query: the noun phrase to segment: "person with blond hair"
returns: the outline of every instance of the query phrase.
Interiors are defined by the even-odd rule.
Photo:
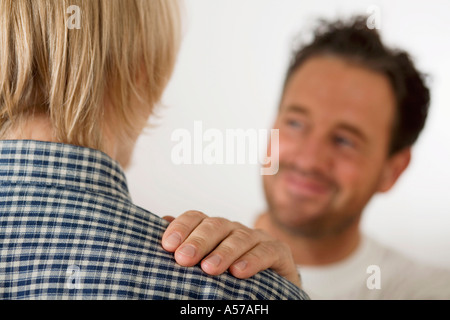
[[[180,41],[179,7],[173,0],[131,1],[0,0],[0,144],[0,299],[308,299],[307,295],[293,283],[270,270],[262,271],[250,279],[242,280],[229,274],[213,277],[203,272],[200,267],[185,268],[176,263],[172,255],[161,247],[161,237],[169,222],[132,204],[123,170],[128,164],[136,141],[160,99],[173,70]],[[79,18],[78,28],[70,28],[68,18]],[[78,9],[71,13],[69,7]]]

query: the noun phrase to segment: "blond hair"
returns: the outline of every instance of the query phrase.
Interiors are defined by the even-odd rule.
[[[145,80],[145,95],[140,91],[140,98],[144,99],[151,111],[160,98],[173,70],[180,39],[179,12],[176,0],[0,0],[0,140],[12,128],[25,118],[36,113],[44,114],[50,118],[55,138],[60,142],[74,144],[99,149],[103,147],[103,121],[111,111],[121,127],[113,129],[120,131],[124,140],[135,133],[136,128],[143,127],[135,123],[148,120],[140,116],[139,110],[134,110],[128,104],[130,97],[138,92],[136,84]],[[80,29],[68,28],[69,6],[78,6],[80,14]],[[112,110],[105,110],[105,98],[111,102]]]

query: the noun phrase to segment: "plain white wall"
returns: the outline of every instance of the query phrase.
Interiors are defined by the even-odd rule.
[[[450,267],[450,129],[448,123],[450,116],[450,1],[346,1],[324,0],[318,1],[280,0],[184,0],[184,38],[174,74],[162,100],[163,104],[157,110],[158,116],[151,120],[152,127],[138,142],[131,167],[126,172],[134,202],[160,216],[168,214],[176,216],[189,209],[200,210],[212,216],[223,216],[251,226],[257,214],[266,207],[258,165],[174,165],[171,159],[171,152],[176,142],[170,140],[172,132],[180,127],[193,131],[194,121],[201,120],[204,129],[215,128],[225,132],[225,129],[270,129],[275,115],[281,87],[292,48],[300,34],[304,40],[316,18],[347,17],[355,13],[366,13],[374,4],[380,9],[381,27],[380,31],[386,43],[408,50],[421,70],[431,75],[432,105],[426,128],[414,149],[412,163],[393,190],[386,194],[376,196],[364,212],[362,226],[368,234],[413,256],[441,266]]]

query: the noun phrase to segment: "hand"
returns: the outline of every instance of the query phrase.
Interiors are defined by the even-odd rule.
[[[236,277],[242,279],[250,277],[261,271],[269,268],[300,287],[300,279],[289,247],[285,244],[276,240],[263,231],[249,228],[239,223],[222,218],[212,218],[198,211],[188,211],[176,218],[166,216],[165,219],[171,222],[164,234],[162,240],[162,245],[165,250],[175,253],[175,260],[182,266],[192,266],[197,264],[201,261],[201,269],[211,275],[219,275],[227,270]]]

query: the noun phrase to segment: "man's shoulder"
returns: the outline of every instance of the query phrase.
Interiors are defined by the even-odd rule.
[[[153,248],[145,251],[152,251],[151,255],[147,256],[143,253],[143,260],[151,259],[154,272],[157,276],[155,289],[162,288],[165,292],[159,298],[180,299],[184,298],[197,299],[220,299],[271,300],[278,299],[282,300],[295,299],[308,299],[307,295],[295,285],[271,270],[265,270],[248,279],[239,279],[226,272],[218,276],[211,276],[205,273],[199,266],[187,267],[183,267],[177,264],[174,259],[173,254],[165,251],[161,245],[161,241],[163,233],[167,226],[168,222],[152,213],[139,207],[134,206],[133,210],[141,225],[147,225],[143,228],[147,234],[145,243]]]
[[[162,235],[168,224],[164,219],[125,200],[94,193],[81,193],[70,189],[58,190],[39,185],[31,189],[24,186],[7,186],[2,189],[5,193],[23,194],[19,205],[11,205],[0,208],[0,235],[2,242],[0,261],[0,278],[4,279],[0,291],[0,296],[6,299],[28,298],[65,299],[200,299],[302,299],[304,294],[294,285],[271,271],[264,271],[249,279],[240,280],[227,273],[220,276],[209,276],[198,266],[187,268],[177,264],[172,254],[164,250],[161,245]]]

